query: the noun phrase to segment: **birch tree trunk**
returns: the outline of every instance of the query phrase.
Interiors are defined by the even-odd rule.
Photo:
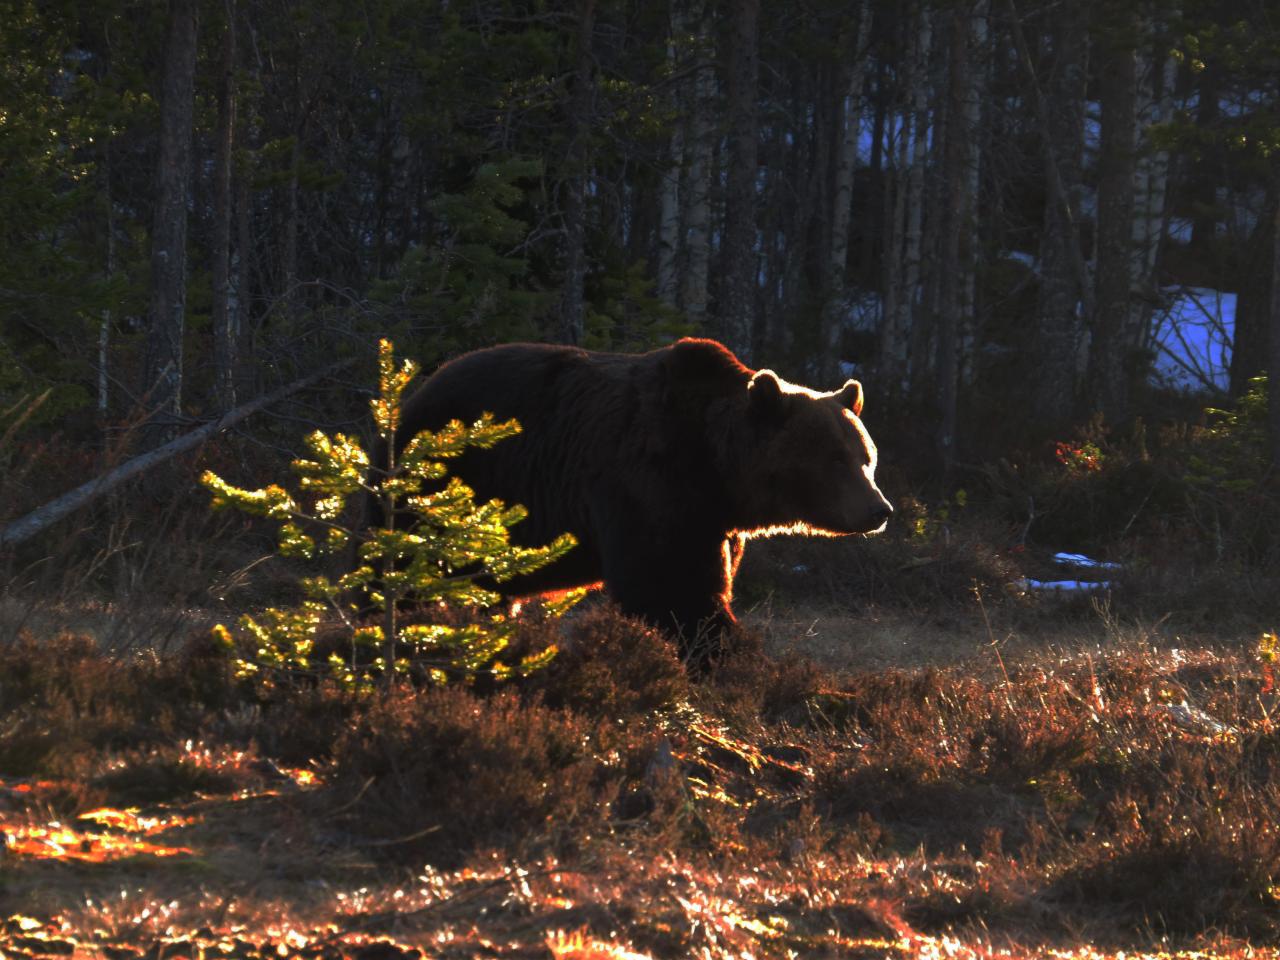
[[[662,302],[673,308],[678,306],[680,283],[678,266],[681,220],[680,201],[682,172],[684,167],[684,127],[688,120],[687,110],[691,97],[684,94],[687,84],[681,83],[674,86],[671,96],[672,111],[679,119],[673,126],[668,145],[667,167],[659,188],[658,258],[656,292]],[[675,75],[682,67],[687,57],[683,50],[690,37],[689,7],[685,0],[672,0],[666,54],[668,71]]]
[[[678,261],[680,234],[680,185],[682,168],[683,138],[681,129],[677,124],[671,135],[669,145],[669,163],[660,187],[660,213],[657,276],[657,295],[662,302],[673,308],[678,307],[679,281]]]
[[[758,130],[756,105],[758,81],[758,31],[761,0],[740,0],[732,9],[731,41],[732,45],[728,89],[728,162],[720,316],[725,343],[746,362],[750,363],[755,312],[757,277],[757,216]]]
[[[232,210],[232,158],[236,108],[235,72],[236,66],[236,0],[225,0],[224,5],[226,19],[218,97],[218,113],[213,176],[214,182],[211,281],[212,290],[211,321],[214,342],[215,388],[219,409],[228,410],[236,405],[235,370],[237,359],[236,317],[230,309],[230,265]]]
[[[1148,349],[1153,308],[1159,297],[1156,267],[1166,229],[1166,203],[1170,158],[1167,150],[1156,149],[1151,137],[1151,128],[1172,119],[1172,97],[1177,67],[1175,59],[1165,51],[1164,31],[1157,26],[1146,39],[1137,60],[1136,147],[1131,272],[1134,288],[1141,294],[1132,299],[1122,339],[1126,350],[1136,355]]]
[[[696,328],[705,330],[709,293],[710,234],[710,199],[715,143],[714,111],[716,91],[716,81],[705,0],[690,0],[689,19],[696,24],[698,65],[692,84],[685,141],[687,164],[684,205],[684,237],[686,245],[686,268],[681,299],[684,311]]]
[[[1100,98],[1102,115],[1099,172],[1097,239],[1097,292],[1089,354],[1089,376],[1092,408],[1101,411],[1110,423],[1122,422],[1129,414],[1128,350],[1124,338],[1129,318],[1132,283],[1133,200],[1136,75],[1135,70],[1135,49],[1122,28],[1114,38],[1101,70]]]
[[[589,159],[587,141],[590,134],[590,113],[592,105],[592,35],[594,31],[595,0],[580,0],[578,15],[577,60],[570,106],[569,143],[566,160],[568,177],[564,184],[565,196],[564,212],[566,259],[563,295],[561,305],[562,338],[565,343],[581,344],[585,337],[585,306],[584,289],[586,270],[585,238],[586,216],[586,199]]]
[[[181,409],[185,315],[187,207],[190,182],[197,24],[196,0],[171,0],[161,111],[161,128],[156,201],[152,228],[150,322],[146,387],[150,403],[155,409],[155,428],[149,432],[148,445],[155,446],[172,436]]]
[[[827,306],[822,315],[822,328],[819,335],[821,374],[825,379],[834,375],[844,310],[845,277],[847,270],[853,182],[856,165],[862,103],[862,95],[870,34],[871,12],[869,0],[861,0],[857,9],[857,27],[849,53],[851,58],[846,68],[847,77],[841,100],[838,106],[840,138],[836,161],[833,206],[831,214],[831,238],[828,259],[828,274],[830,281]]]

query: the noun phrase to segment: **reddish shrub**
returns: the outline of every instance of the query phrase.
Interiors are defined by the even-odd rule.
[[[513,690],[482,700],[464,689],[446,688],[419,692],[406,691],[372,704],[336,744],[328,799],[354,831],[364,835],[395,857],[426,858],[436,863],[455,863],[470,850],[487,845],[534,846],[600,815],[615,791],[619,775],[608,759],[615,738],[608,724],[589,720],[571,712],[549,708],[538,701],[523,703]]]

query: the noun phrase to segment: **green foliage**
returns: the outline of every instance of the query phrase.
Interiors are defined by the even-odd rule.
[[[698,332],[680,312],[668,306],[655,296],[645,262],[640,262],[627,266],[621,251],[610,251],[599,274],[589,280],[587,286],[586,347],[596,349],[644,350]]]
[[[1249,380],[1249,388],[1230,409],[1209,408],[1205,411],[1210,424],[1198,434],[1198,443],[1188,459],[1188,479],[1195,487],[1208,493],[1220,490],[1231,493],[1246,494],[1257,491],[1268,471],[1269,459],[1267,428],[1268,404],[1266,375]]]
[[[36,4],[23,0],[0,0],[0,171],[0,386],[0,407],[51,389],[51,395],[32,422],[48,422],[88,403],[97,330],[107,316],[118,316],[132,307],[131,284],[121,278],[127,251],[117,250],[113,267],[108,267],[108,226],[112,221],[107,147],[131,114],[147,112],[149,104],[127,97],[80,42],[84,30],[78,6],[62,2]],[[95,14],[109,20],[117,13],[108,5],[95,8]]]
[[[379,358],[380,392],[370,404],[385,461],[375,465],[355,438],[316,431],[306,439],[312,457],[292,463],[300,493],[296,496],[277,484],[254,490],[236,488],[209,471],[202,478],[216,509],[232,507],[279,523],[278,554],[303,561],[343,554],[352,543],[356,546],[357,566],[334,579],[321,574],[300,579],[305,600],[295,608],[269,608],[261,616],[242,615],[238,630],[253,652],[236,660],[241,674],[312,675],[326,671],[348,686],[365,688],[380,677],[389,686],[396,674],[419,673],[439,683],[486,674],[501,680],[543,667],[556,654],[553,644],[510,665],[499,660],[517,626],[498,606],[502,596],[480,581],[502,582],[532,572],[562,557],[576,542],[565,533],[543,548],[523,548],[509,542],[509,528],[527,515],[523,507],[494,500],[477,505],[473,492],[460,478],[450,476],[445,462],[472,448],[485,449],[520,432],[516,420],[498,423],[488,413],[469,425],[454,420],[439,432],[419,432],[397,455],[395,443],[404,392],[419,369],[411,360],[396,366],[390,341],[381,341]],[[365,530],[343,521],[346,505],[352,496],[376,498],[385,525]],[[402,608],[406,605],[476,613],[473,623],[407,623]],[[324,649],[320,634],[336,621],[345,640],[342,652]],[[366,622],[349,598],[366,592],[378,616]],[[548,605],[548,613],[558,617],[582,596],[578,591]],[[219,624],[215,635],[233,652],[241,649],[230,631]]]
[[[422,339],[421,346],[438,356],[505,340],[538,339],[540,318],[549,308],[554,295],[537,281],[526,253],[518,252],[530,229],[523,210],[539,187],[541,164],[537,161],[509,159],[482,165],[462,191],[441,195],[430,206],[438,221],[437,235],[427,243],[410,249],[400,261],[392,278],[375,284],[370,298],[387,308],[418,318],[431,318],[430,336]]]
[[[1206,408],[1201,423],[1170,422],[1150,434],[1141,420],[1126,432],[1111,430],[1097,418],[1069,439],[1056,443],[1052,460],[989,471],[993,492],[1006,501],[1009,520],[1027,524],[1027,503],[1035,510],[1028,528],[1032,540],[1061,549],[1121,549],[1154,558],[1176,556],[1218,564],[1266,564],[1280,560],[1280,514],[1274,494],[1275,474],[1271,466],[1267,422],[1267,378],[1251,379],[1248,391],[1228,408]]]

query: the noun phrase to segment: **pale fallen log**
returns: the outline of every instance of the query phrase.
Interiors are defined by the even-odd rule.
[[[123,483],[176,455],[196,447],[210,438],[263,409],[351,364],[355,360],[347,359],[330,365],[223,414],[219,418],[152,450],[137,456],[0,528],[0,548],[10,547],[26,541],[77,509],[89,503]]]

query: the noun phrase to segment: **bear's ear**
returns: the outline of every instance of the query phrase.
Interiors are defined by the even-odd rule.
[[[843,406],[851,410],[856,416],[860,416],[863,408],[864,395],[862,387],[859,381],[851,379],[835,394],[835,399]]]
[[[757,372],[753,375],[748,385],[749,395],[749,404],[752,411],[762,414],[767,414],[775,412],[781,408],[783,399],[781,385],[776,375],[773,371],[765,369]]]

